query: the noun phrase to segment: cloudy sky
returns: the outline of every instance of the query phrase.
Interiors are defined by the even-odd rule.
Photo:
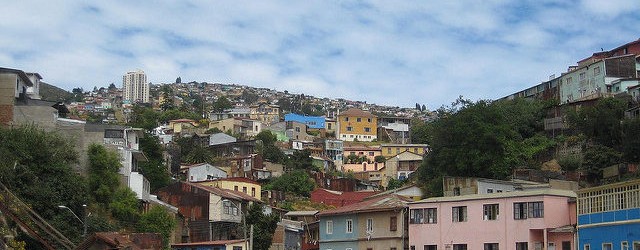
[[[597,0],[555,1],[551,0],[387,1],[217,1],[201,0],[149,1],[42,1],[5,1],[0,9],[0,66],[41,73],[44,81],[68,90],[78,86],[88,89],[113,83],[121,87],[122,75],[129,70],[143,69],[151,83],[172,82],[179,76],[185,81],[232,83],[332,98],[344,98],[391,106],[414,107],[416,103],[426,104],[430,110],[449,104],[461,95],[472,100],[498,98],[544,81],[551,75],[566,71],[567,67],[601,49],[608,50],[640,38],[640,3],[636,0]]]

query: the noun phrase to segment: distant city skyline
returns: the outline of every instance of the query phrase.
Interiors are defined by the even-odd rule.
[[[68,90],[77,87],[87,89],[112,83],[121,88],[123,73],[140,69],[145,72],[149,83],[173,82],[179,76],[184,83],[189,81],[244,85],[328,98],[342,98],[389,106],[415,107],[415,103],[425,104],[430,111],[451,103],[460,95],[472,100],[499,98],[547,80],[550,75],[559,75],[576,62],[601,50],[609,50],[640,38],[635,27],[640,26],[640,4],[635,0],[519,1],[515,0],[423,2],[407,1],[378,2],[374,1],[235,1],[231,2],[181,1],[166,3],[139,1],[108,1],[88,3],[83,1],[58,2],[27,0],[3,3],[0,13],[0,66],[41,73],[43,81]]]

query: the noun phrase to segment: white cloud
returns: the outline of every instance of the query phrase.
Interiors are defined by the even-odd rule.
[[[26,0],[5,3],[0,10],[0,62],[6,64],[0,66],[40,72],[46,81],[68,89],[78,86],[89,88],[99,84],[120,83],[121,76],[127,71],[142,68],[152,82],[170,82],[180,75],[184,81],[200,81],[237,83],[326,97],[347,98],[388,105],[412,107],[416,102],[435,108],[452,102],[460,95],[473,99],[497,98],[534,85],[601,48],[609,49],[636,39],[635,27],[640,24],[637,14],[639,6],[634,0],[598,1],[582,1],[578,5],[559,1],[517,1],[513,0],[421,2],[409,1],[336,2],[324,1],[265,1],[217,2],[203,1],[154,2],[104,1],[88,3],[81,1],[58,2]]]

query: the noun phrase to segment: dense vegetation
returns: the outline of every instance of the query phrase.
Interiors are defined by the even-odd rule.
[[[0,181],[20,199],[27,204],[37,213],[71,240],[77,243],[82,240],[83,223],[87,224],[88,232],[112,231],[120,229],[131,231],[157,232],[167,236],[175,222],[165,210],[141,213],[140,204],[135,194],[127,187],[121,185],[118,169],[120,168],[120,159],[117,154],[101,145],[91,145],[88,151],[90,164],[87,178],[72,171],[71,164],[77,162],[78,156],[73,149],[73,142],[56,133],[47,132],[32,126],[12,128],[0,128]],[[37,249],[41,247],[36,241],[19,232],[17,239],[26,243],[27,249]],[[62,205],[68,207],[84,221],[78,221],[68,210],[58,208]],[[12,223],[1,226],[14,227]],[[85,209],[82,204],[88,205]]]
[[[552,104],[534,100],[521,99],[498,101],[488,101],[482,100],[474,102],[460,98],[450,106],[438,109],[436,120],[427,123],[419,122],[414,123],[412,129],[413,143],[428,143],[431,149],[417,173],[418,183],[425,187],[428,196],[442,195],[442,176],[464,176],[503,179],[507,178],[515,168],[540,168],[543,162],[554,158],[556,146],[572,141],[584,142],[583,154],[559,160],[564,170],[580,170],[588,174],[588,184],[597,184],[601,177],[602,169],[623,160],[629,162],[637,162],[640,149],[640,128],[638,119],[624,119],[624,110],[628,108],[625,99],[606,98],[599,101],[596,105],[576,110],[565,108],[564,112],[568,114],[571,129],[567,130],[565,135],[550,138],[544,134],[543,120],[547,109]]]

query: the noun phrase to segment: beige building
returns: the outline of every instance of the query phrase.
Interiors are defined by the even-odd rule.
[[[274,105],[268,104],[263,102],[255,105],[250,106],[250,118],[256,120],[263,122],[265,124],[270,124],[275,123],[280,121],[280,109],[278,105]]]
[[[125,101],[130,101],[131,103],[138,102],[145,103],[149,103],[149,85],[145,73],[141,70],[134,71],[128,72],[123,76],[123,97]]]
[[[401,180],[407,179],[411,173],[415,172],[421,164],[423,160],[423,156],[421,155],[406,151],[388,159],[385,163],[385,169],[381,184],[382,186],[387,187],[390,179],[394,179]]]

